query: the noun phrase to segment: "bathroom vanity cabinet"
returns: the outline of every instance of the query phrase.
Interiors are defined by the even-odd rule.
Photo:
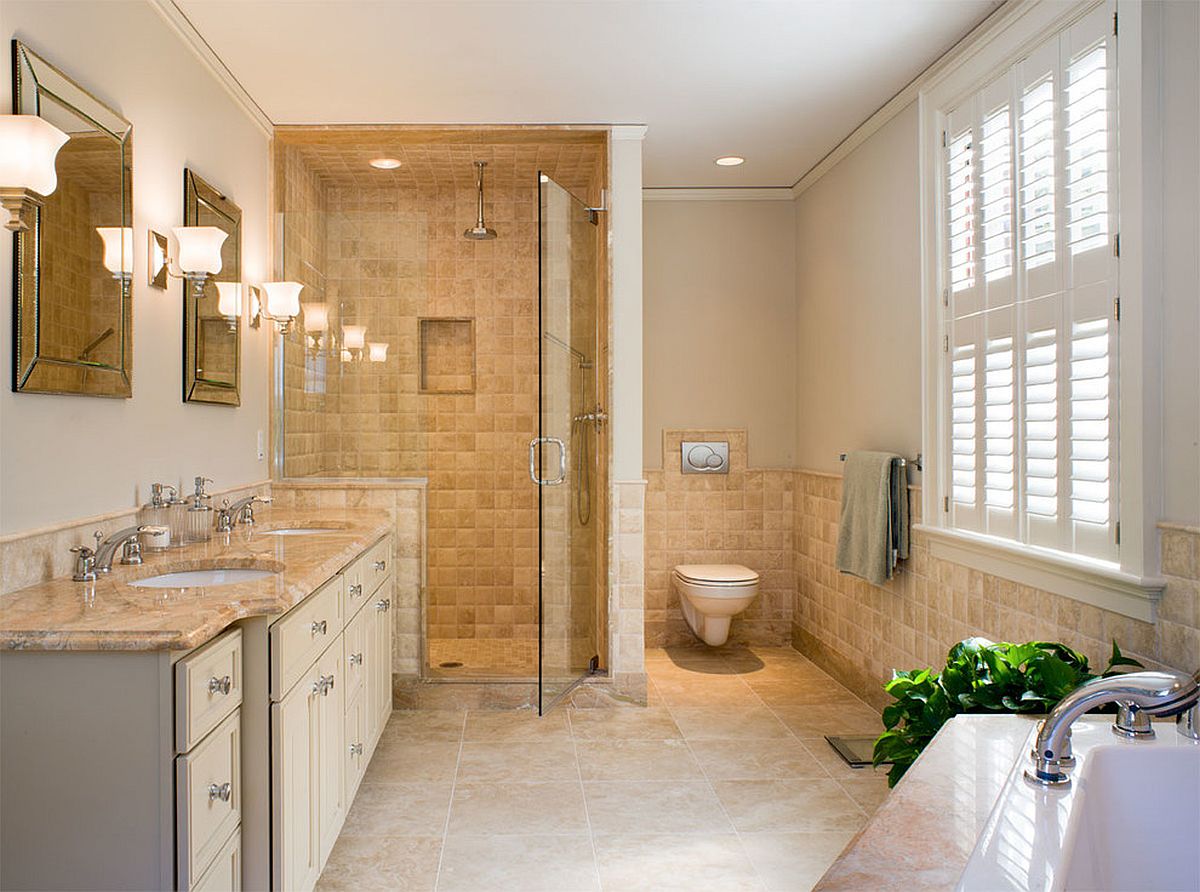
[[[131,649],[57,649],[20,648],[6,632],[0,658],[0,889],[178,889],[183,890],[312,889],[330,853],[391,710],[392,544],[391,535],[366,541],[337,573],[305,568],[327,578],[285,611],[256,613],[238,604],[246,615],[191,650]],[[297,542],[261,548],[287,563],[288,553],[308,556]],[[349,533],[325,549],[341,563]],[[138,635],[134,617],[123,635]],[[176,590],[163,597],[187,598],[187,592]],[[354,542],[380,530],[371,527]]]

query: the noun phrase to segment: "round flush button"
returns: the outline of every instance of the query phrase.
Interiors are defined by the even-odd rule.
[[[710,467],[719,467],[721,463],[720,459],[710,447],[702,445],[697,445],[688,452],[687,459],[689,464],[693,467],[698,469],[702,469]]]

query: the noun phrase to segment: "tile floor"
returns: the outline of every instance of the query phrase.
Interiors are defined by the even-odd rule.
[[[799,654],[788,648],[732,648],[719,651],[686,649],[647,651],[651,703],[647,708],[563,709],[540,719],[528,711],[412,711],[393,714],[318,887],[323,890],[605,890],[806,890],[816,881],[888,792],[883,772],[847,768],[822,738],[824,734],[875,734],[880,730],[878,715]]]

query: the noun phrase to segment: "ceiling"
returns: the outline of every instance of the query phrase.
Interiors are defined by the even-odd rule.
[[[650,187],[790,186],[862,122],[999,5],[999,0],[673,0],[543,0],[466,2],[459,0],[173,0],[274,123],[362,124],[367,123],[639,123],[649,125],[644,148],[644,183]],[[747,157],[744,166],[719,168],[712,159],[732,153]]]

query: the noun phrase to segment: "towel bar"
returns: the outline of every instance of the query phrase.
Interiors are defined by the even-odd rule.
[[[919,472],[923,471],[922,459],[923,457],[922,453],[918,453],[914,459],[900,459],[901,467],[911,464]],[[839,461],[845,462],[847,455],[845,452],[839,454]]]

